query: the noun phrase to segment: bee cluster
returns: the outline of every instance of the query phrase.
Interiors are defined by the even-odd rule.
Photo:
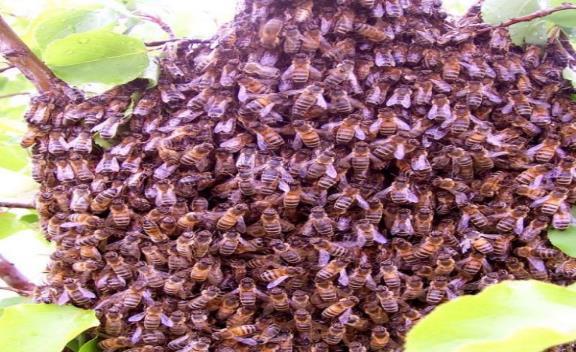
[[[576,108],[569,95],[574,91],[561,75],[570,54],[558,40],[551,40],[546,48],[512,46],[506,28],[483,29],[477,10],[456,22],[448,20],[436,0],[252,0],[210,45],[183,40],[165,44],[158,87],[148,88],[138,80],[86,100],[73,89],[58,97],[47,94],[34,98],[26,118],[31,127],[22,144],[33,149],[33,176],[42,186],[36,202],[47,238],[57,244],[48,272],[48,284],[35,292],[38,300],[96,308],[101,320],[101,348],[105,351],[358,351],[400,349],[406,333],[421,317],[442,302],[507,279],[535,279],[569,284],[576,276],[576,261],[553,249],[545,237],[548,225],[561,230],[571,223],[570,204],[576,202],[575,172]]]

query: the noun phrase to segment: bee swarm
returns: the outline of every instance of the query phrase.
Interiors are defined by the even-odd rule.
[[[570,206],[576,201],[575,172],[576,120],[571,85],[560,76],[568,55],[558,40],[551,40],[545,48],[513,46],[505,27],[478,32],[478,8],[457,22],[446,17],[436,0],[314,0],[286,1],[249,0],[231,25],[222,29],[211,45],[182,40],[165,44],[158,86],[149,89],[140,79],[86,100],[73,89],[60,96],[45,94],[34,98],[27,116],[29,131],[21,143],[33,150],[33,176],[42,186],[36,202],[47,238],[58,245],[49,267],[48,282],[34,294],[40,301],[72,304],[97,310],[102,323],[99,331],[102,351],[338,351],[399,350],[409,328],[440,303],[506,279],[535,279],[567,284],[576,277],[576,262],[550,246],[545,233],[548,226],[563,230],[571,223]]]

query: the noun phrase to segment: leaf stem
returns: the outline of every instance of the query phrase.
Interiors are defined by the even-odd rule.
[[[55,91],[64,83],[57,79],[53,73],[27,46],[10,27],[0,15],[0,54],[5,57],[7,61],[22,72],[26,78],[32,82],[40,93],[46,92]]]
[[[573,9],[576,10],[576,4],[566,3],[553,8],[540,10],[530,14],[523,16],[509,19],[497,25],[492,26],[484,28],[478,30],[477,33],[478,34],[484,33],[496,28],[503,28],[511,26],[518,23],[531,21],[535,19],[544,17],[559,11],[569,10]]]
[[[21,294],[30,293],[36,286],[28,280],[15,266],[14,264],[9,261],[0,254],[0,277],[12,290]]]
[[[139,17],[143,19],[153,23],[157,25],[165,32],[166,32],[171,40],[175,39],[176,37],[171,27],[164,21],[159,17],[157,16],[141,12],[142,11],[136,11],[134,14]]]
[[[35,209],[35,206],[33,202],[18,202],[4,201],[0,201],[0,208],[12,208],[31,209]]]

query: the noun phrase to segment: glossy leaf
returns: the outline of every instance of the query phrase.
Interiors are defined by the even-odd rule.
[[[472,296],[462,296],[440,306],[422,320],[407,334],[406,352],[486,352],[539,352],[549,347],[568,342],[576,339],[576,291],[556,285],[535,281],[506,281],[487,288],[479,294]]]
[[[0,351],[19,352],[41,351],[46,352],[61,352],[68,342],[90,327],[97,326],[99,322],[95,315],[94,311],[80,309],[72,306],[61,306],[45,304],[21,304],[5,308],[3,313],[0,317]]]
[[[35,27],[34,35],[37,43],[41,49],[45,49],[48,45],[55,40],[63,38],[71,34],[89,31],[113,25],[117,20],[116,13],[108,9],[86,8],[60,9],[52,9],[48,14],[44,15]]]
[[[82,345],[79,350],[78,352],[96,352],[100,351],[98,347],[98,338],[93,338],[95,339],[90,340]]]
[[[545,17],[545,19],[550,21],[560,26],[565,27],[571,28],[576,27],[576,10],[564,10]],[[556,7],[565,3],[569,3],[576,4],[576,0],[548,0],[547,7],[551,8]]]
[[[46,62],[60,78],[72,83],[84,83],[95,82],[111,84],[119,84],[128,82],[140,76],[148,66],[148,59],[145,45],[141,40],[131,37],[107,31],[90,31],[82,33],[69,35],[65,38],[57,40],[48,45],[43,57]]]
[[[13,213],[9,212],[0,213],[0,239],[13,235],[19,231],[29,229],[29,224],[19,221],[19,216]]]
[[[576,226],[571,226],[566,230],[562,231],[556,230],[548,230],[548,238],[552,244],[566,254],[572,257],[576,257]]]
[[[32,303],[32,301],[30,298],[21,296],[18,296],[14,297],[10,297],[0,300],[0,315],[1,315],[4,308],[15,305],[19,304]]]
[[[576,87],[576,71],[569,67],[566,67],[562,72],[562,74],[563,78],[568,80],[571,81],[572,85]]]
[[[527,15],[536,12],[542,8],[537,0],[510,0],[506,1],[496,0],[485,0],[482,4],[482,17],[485,22],[494,25],[499,24],[508,19]],[[513,25],[508,28],[510,33],[511,38],[514,43],[520,45],[524,43],[536,44],[541,45],[545,44],[547,37],[547,31],[548,23],[543,20],[532,20],[534,21],[520,23]]]

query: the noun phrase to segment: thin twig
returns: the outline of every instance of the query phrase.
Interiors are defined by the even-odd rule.
[[[8,66],[1,68],[0,69],[0,73],[2,73],[11,69],[15,68],[16,67],[12,65],[8,65]]]
[[[10,27],[0,15],[0,54],[4,56],[8,62],[20,70],[28,80],[34,84],[39,92],[46,92],[58,90],[60,84],[52,72],[26,45]]]
[[[36,286],[28,280],[15,266],[14,264],[9,261],[0,254],[0,278],[10,287],[16,290],[27,292],[31,292]]]
[[[137,16],[155,24],[159,26],[163,31],[167,33],[170,39],[175,39],[176,37],[173,31],[169,25],[160,18],[160,17],[138,11],[136,11],[135,14]]]
[[[187,39],[177,38],[175,39],[170,39],[158,41],[146,42],[145,45],[149,47],[160,46],[165,44],[168,43],[176,41],[185,41],[192,44],[196,43],[201,44],[208,43],[212,42],[210,40],[192,39]]]
[[[0,201],[0,207],[3,208],[12,208],[31,209],[35,209],[34,203],[32,202],[18,202],[4,201]]]
[[[0,95],[0,99],[4,99],[13,97],[18,96],[22,96],[31,94],[28,92],[17,92],[19,93],[14,93],[2,95]]]
[[[565,3],[561,5],[553,8],[541,10],[524,16],[509,19],[497,25],[484,28],[478,30],[477,33],[478,34],[484,33],[496,28],[501,28],[508,27],[515,24],[523,22],[528,22],[538,18],[541,18],[547,16],[556,12],[567,10],[576,10],[576,4]]]
[[[2,290],[11,291],[16,293],[19,295],[23,296],[27,296],[31,294],[31,291],[26,290],[22,290],[16,289],[12,287],[2,286],[0,286],[0,290]]]

